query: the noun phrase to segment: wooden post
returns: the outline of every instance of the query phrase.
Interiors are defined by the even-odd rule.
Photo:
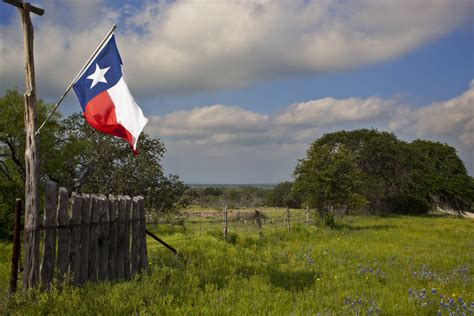
[[[15,213],[13,231],[13,245],[12,252],[11,273],[10,284],[9,295],[10,297],[15,293],[17,289],[18,269],[18,265],[21,248],[20,237],[21,213],[21,199],[17,198],[15,204]]]
[[[82,196],[76,193],[72,193],[72,212],[70,220],[70,231],[71,233],[69,250],[70,248],[70,258],[69,262],[70,270],[69,270],[72,275],[72,284],[76,285],[80,283],[81,275],[81,251],[80,247],[81,243],[81,212],[82,208],[83,200]]]
[[[58,237],[58,248],[57,263],[58,277],[61,282],[64,278],[65,274],[68,273],[69,257],[69,239],[72,232],[69,228],[68,224],[69,220],[68,209],[68,190],[62,187],[59,190],[59,199],[57,213]]]
[[[133,197],[132,215],[131,238],[131,273],[132,275],[138,272],[140,260],[139,259],[140,238],[139,227],[140,229],[139,220],[139,203],[137,197]]]
[[[99,223],[100,217],[99,200],[97,195],[91,195],[91,209],[90,221],[89,244],[89,257],[87,277],[87,281],[96,281],[98,277],[99,239]]]
[[[108,202],[106,199],[105,195],[100,195],[99,200],[100,219],[99,220],[99,255],[98,264],[99,264],[98,271],[98,280],[107,280],[108,276],[107,271],[108,273],[108,239],[109,241],[108,232],[107,222],[108,214]]]
[[[83,194],[82,197],[81,219],[80,226],[80,266],[80,280],[79,278],[81,284],[85,283],[88,279],[89,258],[90,248],[90,238],[89,240],[90,233],[90,229],[91,205],[92,200],[89,194]]]
[[[306,225],[309,225],[309,208],[310,207],[306,206]]]
[[[25,81],[26,91],[24,95],[25,109],[25,117],[24,115],[26,140],[25,147],[25,239],[24,274],[23,283],[25,289],[36,285],[39,279],[39,257],[40,233],[38,229],[39,225],[39,196],[38,192],[39,176],[39,161],[38,140],[35,134],[37,124],[36,101],[35,76],[33,48],[33,40],[34,34],[29,12],[29,4],[24,3],[23,8],[19,10],[22,20],[24,35],[25,61]]]
[[[117,239],[116,228],[117,206],[117,202],[115,196],[109,194],[109,201],[108,199],[109,207],[108,221],[109,223],[109,236],[108,267],[108,280],[115,280],[116,276],[116,267]]]
[[[124,253],[124,275],[125,279],[129,279],[131,277],[130,268],[130,230],[132,205],[132,201],[130,196],[125,196],[125,200],[124,223],[123,239]]]
[[[259,236],[262,237],[263,235],[262,227],[262,223],[261,212],[260,212],[257,210],[255,210],[256,218],[256,222],[257,228],[259,232]]]
[[[290,211],[288,206],[287,206],[286,211],[287,215],[286,213],[287,226],[288,232],[289,234],[291,229],[290,222]]]
[[[39,196],[38,192],[39,176],[39,159],[38,140],[35,134],[37,123],[35,73],[33,47],[34,33],[33,26],[31,22],[30,12],[42,15],[45,10],[17,0],[3,0],[7,3],[17,7],[21,17],[22,23],[24,43],[25,81],[25,86],[26,90],[24,95],[25,113],[24,118],[26,139],[25,146],[25,200],[24,259],[23,288],[26,289],[35,286],[39,280],[39,245],[40,241],[39,222]]]
[[[124,279],[124,260],[125,256],[124,251],[124,222],[126,205],[126,201],[122,195],[118,195],[117,199],[118,201],[118,212],[117,235],[117,240],[116,269],[117,273],[116,278],[120,279]]]
[[[56,223],[57,199],[56,190],[57,186],[56,182],[50,180],[46,180],[45,193],[45,205],[43,226],[45,230],[44,235],[44,243],[43,258],[41,266],[41,285],[43,289],[49,288],[54,276],[56,257]]]
[[[225,205],[224,208],[223,212],[224,220],[224,228],[223,232],[224,240],[227,240],[228,227],[227,214],[228,216],[227,211],[227,205]]]

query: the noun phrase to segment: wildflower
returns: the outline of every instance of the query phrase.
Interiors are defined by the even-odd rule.
[[[436,294],[437,292],[436,288],[432,288],[431,291],[432,294]]]

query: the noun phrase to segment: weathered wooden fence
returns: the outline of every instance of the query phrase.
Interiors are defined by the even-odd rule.
[[[45,191],[45,205],[43,225],[33,228],[44,232],[44,244],[42,248],[40,272],[40,283],[42,288],[48,288],[56,277],[61,283],[68,274],[73,285],[79,285],[89,281],[128,279],[135,273],[148,268],[144,203],[143,197],[137,197],[105,195],[83,194],[72,193],[70,199],[68,191],[64,188],[60,188],[58,193],[56,182],[47,180]],[[36,285],[37,280],[29,279],[30,275],[23,275],[23,283],[25,288]],[[25,271],[33,271],[39,268],[33,266],[38,260],[24,262]],[[29,246],[25,242],[25,250]]]

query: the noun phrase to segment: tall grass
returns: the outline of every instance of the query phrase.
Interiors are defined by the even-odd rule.
[[[469,313],[474,300],[473,269],[474,257],[473,220],[441,216],[420,217],[348,217],[333,230],[301,224],[293,225],[290,235],[284,228],[264,231],[264,235],[239,233],[231,235],[230,242],[222,239],[220,229],[185,240],[186,230],[170,229],[158,233],[165,239],[175,240],[173,244],[180,253],[176,256],[149,239],[150,271],[126,282],[88,284],[79,288],[65,287],[61,290],[54,288],[46,294],[36,291],[18,295],[7,304],[7,312],[13,314],[123,314],[144,313],[166,315],[199,314],[206,315],[253,315],[257,314],[298,315],[318,314],[327,315],[436,315],[439,311],[446,316],[450,312]],[[2,285],[7,273],[2,259],[0,267]],[[0,244],[2,254],[8,252],[8,245]]]

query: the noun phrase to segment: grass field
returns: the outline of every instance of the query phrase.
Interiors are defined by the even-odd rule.
[[[81,288],[54,289],[49,293],[30,292],[26,295],[18,295],[8,303],[0,304],[0,312],[25,315],[50,313],[57,314],[123,314],[144,313],[166,315],[194,314],[211,315],[233,314],[238,315],[270,314],[287,315],[431,315],[455,313],[469,315],[474,308],[474,220],[441,215],[419,217],[347,217],[339,221],[336,230],[294,223],[290,234],[282,225],[272,229],[263,228],[263,237],[251,230],[230,230],[229,241],[223,241],[221,224],[193,222],[186,227],[159,226],[156,232],[178,249],[180,256],[176,256],[152,240],[149,239],[150,273],[138,276],[127,282],[89,284]],[[0,247],[0,289],[5,292],[8,282],[10,245],[3,243]],[[198,225],[200,234],[196,234]]]

